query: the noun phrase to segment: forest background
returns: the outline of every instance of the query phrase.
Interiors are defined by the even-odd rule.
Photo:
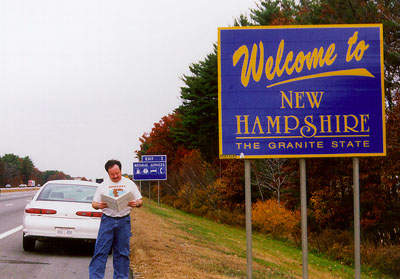
[[[56,170],[50,170],[42,171],[36,168],[32,160],[29,156],[22,157],[22,158],[14,154],[11,153],[0,156],[0,185],[3,186],[9,184],[12,186],[17,186],[21,184],[27,184],[29,180],[34,180],[37,185],[42,185],[46,182],[50,180],[65,179],[73,179],[70,175],[64,173],[64,172]],[[82,180],[88,180],[84,177],[81,177]]]
[[[383,23],[386,117],[387,157],[360,158],[361,249],[362,264],[370,265],[395,278],[400,276],[400,84],[400,7],[397,0],[346,0],[294,1],[277,0],[273,1],[260,1],[256,8],[249,11],[249,15],[242,15],[233,22],[233,26],[336,24]],[[168,180],[161,182],[160,192],[161,202],[192,213],[235,226],[244,226],[244,168],[242,160],[220,160],[218,156],[218,86],[217,45],[203,60],[189,66],[190,74],[181,77],[185,85],[181,89],[180,96],[182,103],[173,113],[165,116],[140,138],[140,150],[135,151],[138,159],[143,155],[168,155]],[[310,248],[349,265],[353,263],[353,207],[352,158],[319,158],[307,160],[307,191],[309,244]],[[294,159],[264,159],[252,161],[252,212],[253,228],[279,239],[284,239],[295,245],[300,245],[300,189],[298,160]],[[39,171],[28,157],[21,158],[13,154],[6,154],[0,158],[0,186],[9,183],[14,186],[33,178],[39,185],[53,179],[72,179],[61,171]],[[152,198],[157,195],[157,183],[150,188]]]

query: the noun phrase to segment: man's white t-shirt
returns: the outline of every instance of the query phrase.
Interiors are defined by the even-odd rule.
[[[134,200],[138,200],[142,198],[142,196],[139,191],[135,183],[129,179],[122,176],[120,182],[114,182],[107,178],[99,185],[96,191],[94,196],[93,201],[98,202],[102,202],[101,198],[101,194],[109,195],[110,196],[114,196],[114,192],[118,192],[119,196],[127,192],[132,192],[133,194]],[[118,212],[109,208],[102,209],[103,213],[108,216],[113,217],[122,217],[130,213],[131,207],[128,207]]]

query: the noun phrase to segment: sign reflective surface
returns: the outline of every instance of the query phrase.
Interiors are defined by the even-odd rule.
[[[219,37],[218,67],[219,73],[219,126],[220,158],[321,157],[362,156],[381,156],[386,155],[384,106],[383,65],[382,24],[372,25],[340,25],[219,28]]]

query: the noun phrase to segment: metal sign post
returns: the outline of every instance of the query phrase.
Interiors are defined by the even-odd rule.
[[[361,272],[360,249],[360,210],[359,187],[359,158],[353,158],[353,188],[354,210],[354,242],[355,264],[355,279],[361,279]]]
[[[247,279],[252,279],[252,231],[251,208],[251,176],[250,161],[248,160],[244,160],[245,168],[245,200],[246,234],[246,246],[247,268]]]
[[[301,201],[301,225],[302,247],[302,279],[308,279],[308,249],[307,226],[307,208],[306,185],[306,163],[305,159],[299,159],[300,167],[300,179]]]
[[[158,206],[160,206],[160,182],[158,179]]]

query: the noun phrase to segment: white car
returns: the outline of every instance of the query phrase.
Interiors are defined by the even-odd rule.
[[[102,214],[101,210],[96,210],[92,208],[92,200],[95,192],[99,184],[92,182],[69,180],[56,180],[50,181],[43,185],[30,202],[26,206],[23,221],[23,249],[26,251],[33,251],[37,240],[42,241],[50,239],[68,239],[81,240],[94,243],[96,240]]]

